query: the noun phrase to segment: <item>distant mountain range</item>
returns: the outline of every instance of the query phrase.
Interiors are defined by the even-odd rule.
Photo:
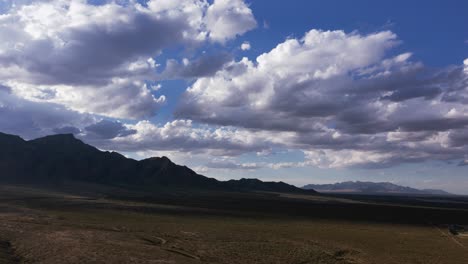
[[[305,193],[316,193],[312,190],[306,190],[281,182],[264,182],[257,179],[250,179],[232,180],[224,182],[198,174],[186,166],[181,166],[174,163],[167,157],[156,157],[139,161],[127,158],[116,152],[104,152],[77,139],[71,134],[54,135],[28,141],[24,140],[18,136],[0,133],[0,181],[5,182],[22,183],[55,184],[66,182],[84,182],[111,185],[142,186],[146,188],[153,186],[168,186],[190,188],[243,191],[259,191]]]
[[[343,182],[332,184],[311,184],[303,186],[302,188],[307,190],[312,189],[319,192],[328,193],[351,193],[374,194],[412,194],[435,195],[452,195],[447,192],[442,190],[432,189],[423,189],[421,190],[413,188],[398,185],[387,182],[370,182],[352,181]]]

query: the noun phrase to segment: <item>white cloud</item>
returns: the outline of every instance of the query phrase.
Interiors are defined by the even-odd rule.
[[[298,128],[293,126],[313,126],[314,122],[306,122],[305,118],[315,116],[325,116],[343,107],[343,103],[338,100],[349,100],[345,98],[339,98],[342,89],[348,89],[350,94],[354,92],[352,87],[348,87],[353,78],[348,73],[380,62],[386,50],[396,44],[396,36],[391,32],[382,32],[367,36],[352,34],[346,35],[343,31],[326,32],[311,30],[301,39],[288,39],[269,52],[261,55],[254,62],[245,58],[227,67],[212,77],[198,79],[187,92],[179,110],[180,115],[206,122],[223,124],[224,121],[233,125],[236,120],[244,126],[253,126],[258,128],[277,129],[290,129],[295,130],[307,128]]]
[[[242,49],[240,50],[246,51],[251,49],[251,44],[248,42],[243,42],[240,47]]]
[[[11,1],[0,12],[0,117],[0,130],[32,137],[60,131],[70,131],[101,148],[140,153],[170,153],[179,157],[203,156],[204,169],[243,169],[301,167],[373,167],[428,160],[465,160],[468,149],[468,58],[460,65],[437,70],[429,70],[421,63],[413,61],[409,52],[389,56],[390,50],[401,42],[393,32],[385,31],[365,35],[355,32],[310,30],[301,38],[290,38],[253,60],[246,58],[234,62],[231,55],[223,53],[197,55],[200,47],[216,42],[222,44],[256,27],[257,23],[248,4],[240,0],[149,0],[145,6],[133,1],[111,1],[95,6],[83,0],[26,1]],[[167,101],[161,93],[160,84],[149,85],[167,79],[195,80],[184,94],[176,114],[179,119],[160,125],[142,120],[152,118]],[[265,159],[273,153],[273,148],[302,150],[306,156],[303,161],[271,163],[267,162],[241,163],[233,157],[248,153],[266,153]],[[158,56],[173,47],[186,48],[182,55],[170,56],[162,70]],[[134,123],[116,121],[111,118],[137,119]],[[249,41],[239,47],[245,51],[251,49]]]
[[[307,153],[314,153],[303,163],[323,167],[370,166],[387,166],[403,162],[416,162],[430,159],[441,160],[456,160],[462,158],[464,149],[449,148],[450,142],[447,133],[453,133],[468,126],[467,109],[468,74],[465,67],[454,67],[433,71],[426,69],[422,63],[411,61],[411,53],[404,53],[391,57],[386,56],[389,50],[399,43],[396,35],[388,31],[364,35],[339,31],[327,31],[311,30],[300,39],[288,39],[270,51],[259,56],[254,62],[246,58],[228,65],[211,77],[199,78],[185,93],[177,111],[177,116],[215,125],[227,125],[267,131],[283,131],[295,134],[284,145],[289,148],[302,149]]]
[[[143,83],[147,81],[154,81],[159,77],[155,74],[158,64],[155,59],[165,48],[180,45],[191,48],[210,41],[223,43],[251,29],[255,23],[251,10],[242,0],[230,1],[216,1],[212,4],[202,0],[150,0],[145,7],[132,1],[123,4],[113,1],[100,5],[92,5],[82,0],[67,1],[61,0],[26,2],[9,9],[6,14],[0,16],[0,77],[4,83],[8,83],[17,95],[29,94],[27,98],[39,101],[51,101],[62,104],[72,109],[114,117],[127,118],[137,118],[153,116],[165,97],[155,98]],[[54,98],[33,95],[38,94],[44,87],[53,92]],[[100,99],[110,99],[108,108]],[[22,89],[34,86],[40,87],[33,93],[30,88]],[[129,97],[122,101],[124,95]]]
[[[91,115],[85,114],[81,114],[75,111],[72,111],[60,105],[50,103],[32,102],[18,97],[10,93],[5,89],[0,89],[0,131],[4,133],[16,134],[29,139],[52,134],[56,131],[66,127],[71,128],[93,124],[97,119]]]
[[[68,108],[76,111],[103,115],[108,117],[134,119],[150,117],[154,115],[161,106],[165,103],[166,99],[164,95],[157,97],[153,95],[149,87],[144,83],[140,81],[128,79],[113,78],[111,82],[98,88],[93,86],[53,85],[38,85],[23,83],[18,83],[13,81],[7,82],[15,94],[23,98],[33,101],[54,103],[67,106]]]
[[[191,120],[175,120],[162,125],[155,125],[148,121],[141,121],[133,125],[125,125],[129,129],[134,130],[137,132],[126,137],[115,138],[110,141],[104,141],[100,142],[101,146],[109,145],[116,150],[128,152],[135,151],[162,151],[166,150],[186,152],[203,153],[209,153],[213,155],[228,156],[234,156],[251,152],[256,152],[270,149],[275,146],[280,145],[291,136],[289,133],[282,133],[278,134],[265,131],[252,131],[230,127],[223,127],[201,126],[194,125]]]
[[[209,34],[210,38],[214,41],[224,42],[238,35],[240,35],[258,26],[251,10],[243,0],[214,0],[214,3],[207,9],[206,20],[206,26],[210,33]]]
[[[309,151],[305,151],[306,155],[307,164],[321,168],[336,168],[349,167],[366,166],[370,166],[374,165],[381,166],[389,159],[392,158],[392,154],[388,153],[381,153],[373,151],[345,150],[313,150]]]

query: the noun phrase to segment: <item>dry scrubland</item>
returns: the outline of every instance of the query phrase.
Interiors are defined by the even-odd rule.
[[[125,201],[94,196],[69,195],[23,187],[1,186],[0,191],[0,263],[234,263],[297,263],[374,263],[378,264],[395,263],[430,263],[468,264],[468,239],[451,236],[443,225],[412,225],[346,220],[317,218],[306,216],[294,215],[287,210],[281,215],[275,215],[269,211],[265,213],[239,210],[243,205],[228,207],[224,210],[202,205],[207,202],[201,198],[197,205],[176,205],[166,199],[164,203]],[[317,197],[295,197],[277,199],[297,200],[304,203],[306,198],[312,203],[356,203],[345,199]],[[232,198],[236,194],[225,194],[234,206],[239,200]],[[275,206],[275,199],[270,206]]]

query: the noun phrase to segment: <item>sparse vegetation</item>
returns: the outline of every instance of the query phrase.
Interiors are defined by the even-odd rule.
[[[448,229],[438,223],[428,224],[394,224],[384,221],[362,221],[356,218],[340,219],[317,214],[291,214],[291,209],[298,209],[308,205],[313,211],[318,204],[371,204],[341,198],[305,196],[280,197],[274,194],[224,193],[196,192],[186,193],[183,199],[162,199],[166,194],[161,194],[145,201],[136,198],[137,194],[131,199],[109,199],[104,191],[92,197],[13,186],[2,186],[0,194],[0,234],[2,249],[0,257],[4,263],[22,262],[27,263],[241,263],[374,263],[382,264],[393,263],[435,263],[464,264],[468,258],[468,241],[449,234]],[[223,209],[217,206],[213,199],[205,199],[211,195],[218,195],[220,203],[230,200]],[[273,209],[258,207],[262,202],[269,200]],[[259,209],[255,211],[249,210],[248,203],[254,203]],[[356,214],[373,214],[374,212],[357,211]],[[112,193],[119,192],[113,188]],[[376,204],[385,208],[383,204]]]

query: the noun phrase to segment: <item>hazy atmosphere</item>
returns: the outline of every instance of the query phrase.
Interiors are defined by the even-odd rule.
[[[191,167],[198,173],[223,180],[246,177],[286,182],[298,186],[314,183],[331,183],[343,181],[380,181],[420,188],[435,188],[468,195],[468,0],[432,1],[321,1],[299,0],[292,1],[230,0],[201,1],[191,0],[110,1],[60,0],[0,0],[0,132],[19,135],[28,140],[52,134],[72,133],[78,138],[103,150],[117,151],[137,160],[154,156],[166,156],[177,163]]]

